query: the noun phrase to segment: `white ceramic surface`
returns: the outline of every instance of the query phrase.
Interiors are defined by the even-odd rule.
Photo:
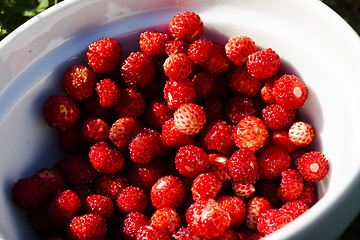
[[[0,239],[27,240],[36,239],[24,214],[11,203],[11,187],[18,178],[30,176],[39,168],[51,166],[63,156],[57,145],[55,132],[45,124],[42,117],[42,106],[47,97],[61,89],[61,76],[69,65],[85,61],[84,52],[88,44],[102,37],[114,37],[119,40],[126,54],[137,48],[137,41],[130,41],[145,29],[167,31],[167,25],[175,13],[187,10],[198,12],[205,25],[205,36],[224,44],[231,35],[249,35],[259,47],[271,47],[280,55],[284,63],[283,70],[295,73],[309,86],[309,98],[302,111],[304,117],[313,123],[316,129],[318,148],[329,158],[331,170],[327,178],[319,184],[321,199],[310,211],[266,239],[333,239],[343,231],[360,209],[360,130],[359,121],[360,40],[358,35],[337,15],[318,0],[150,0],[146,1],[140,0],[66,0],[35,17],[17,29],[0,43],[0,213]]]

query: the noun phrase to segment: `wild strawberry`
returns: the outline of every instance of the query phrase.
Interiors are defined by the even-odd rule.
[[[186,191],[185,186],[181,179],[175,176],[171,175],[166,176],[162,177],[152,186],[150,193],[151,201],[153,206],[157,209],[167,207],[175,209],[179,207],[183,202],[185,197]]]
[[[203,24],[203,23],[200,18],[200,16],[193,12],[184,11],[186,12],[179,13],[175,15],[172,19],[169,24],[169,30],[171,34],[172,37],[176,39],[181,40],[187,43],[190,43],[194,41],[202,34],[204,29]]]
[[[112,107],[118,103],[120,99],[121,93],[121,91],[119,87],[115,82],[110,79],[104,79],[102,80],[96,84],[96,91],[98,95],[99,99],[99,102],[100,106],[105,107]]]
[[[267,128],[274,131],[283,129],[289,127],[294,121],[296,117],[296,112],[291,110],[287,110],[284,108],[276,104],[272,104],[267,106],[262,110],[262,118]]]
[[[166,207],[159,209],[155,211],[151,217],[150,221],[151,225],[160,230],[168,236],[171,237],[173,233],[175,233],[181,226],[181,220],[178,214],[174,209]]]
[[[208,171],[214,173],[219,179],[223,184],[223,185],[227,185],[231,180],[231,178],[229,174],[228,167],[229,158],[225,155],[220,153],[211,153],[207,156],[209,156],[210,165],[209,166]]]
[[[150,162],[154,159],[158,157],[161,152],[162,148],[162,146],[161,135],[157,132],[153,130],[149,129],[144,129],[138,133],[131,141],[129,145],[130,156],[132,161],[139,164],[149,163]]]
[[[146,31],[141,33],[140,36],[139,45],[141,50],[146,54],[150,56],[157,56],[159,57],[165,55],[165,44],[170,40],[170,36],[167,34],[149,30]]]
[[[99,142],[91,146],[89,154],[90,161],[93,166],[98,172],[106,174],[113,174],[119,171],[123,168],[124,163],[124,159],[122,153],[118,150],[106,142]]]
[[[123,61],[121,68],[121,73],[125,83],[127,87],[137,89],[141,89],[150,84],[153,80],[155,76],[155,65],[151,57],[145,53],[139,52],[133,52]]]
[[[235,145],[232,139],[233,126],[229,125],[224,121],[216,121],[206,125],[201,133],[201,138],[202,144],[204,148],[210,151],[216,151],[225,154],[229,154],[234,151],[235,147]]]
[[[253,184],[257,181],[259,177],[258,168],[258,164],[256,160],[255,154],[251,151],[245,148],[241,148],[233,153],[228,164],[229,173],[230,175],[234,180],[243,184]]]
[[[276,103],[286,109],[291,110],[297,109],[301,107],[305,102],[308,96],[308,91],[306,86],[299,78],[294,75],[290,75],[284,74],[277,80],[273,89],[273,93],[275,96]]]
[[[132,138],[137,135],[140,130],[140,125],[133,118],[129,117],[123,117],[125,118],[120,118],[115,121],[111,126],[110,130],[109,131],[109,138],[112,144],[113,144],[118,147],[119,150],[123,150],[127,149],[129,144],[130,144]]]
[[[165,145],[173,149],[177,149],[183,146],[193,144],[195,141],[195,136],[193,135],[188,135],[182,132],[177,129],[174,122],[174,118],[170,118],[172,119],[167,120],[162,127],[161,139]]]
[[[276,103],[275,94],[274,96],[273,90],[275,83],[277,79],[277,76],[276,76],[269,78],[265,79],[262,87],[260,91],[260,95],[263,101],[268,104],[272,104]]]
[[[141,189],[137,187],[133,186],[129,186],[121,190],[121,191],[117,198],[117,205],[120,211],[124,213],[137,212],[144,212],[147,206],[148,202],[148,198],[144,191]]]
[[[316,182],[322,180],[327,174],[329,167],[328,161],[323,154],[317,151],[310,151],[312,152],[305,153],[300,159],[298,163],[298,168],[297,168],[299,172],[304,179],[305,180],[309,182]]]
[[[233,183],[232,181],[232,191],[235,195],[240,197],[243,200],[248,200],[249,198],[253,196],[256,190],[254,184],[243,184],[239,182],[234,181]]]
[[[258,220],[257,229],[258,227],[259,232],[265,235],[268,235],[272,233],[281,228],[293,220],[288,214],[277,209],[270,209],[261,214],[261,215]]]
[[[213,77],[210,73],[203,71],[202,71],[198,73],[193,77],[192,81],[194,84],[196,92],[196,95],[198,99],[204,99],[210,96],[212,93],[214,85],[214,81]]]
[[[200,66],[205,64],[208,60],[212,54],[213,50],[213,43],[209,40],[199,39],[190,44],[188,50],[188,55],[189,57],[195,64],[200,65]]]
[[[87,62],[94,72],[99,74],[106,75],[113,73],[123,57],[121,46],[115,39],[107,38],[103,38],[94,42],[89,45],[86,54]]]
[[[284,212],[290,216],[293,218],[291,219],[295,219],[301,215],[310,208],[306,204],[300,200],[292,200],[294,201],[289,201],[282,205],[279,210]]]
[[[208,172],[206,173],[202,173],[197,176],[194,180],[191,189],[193,200],[196,201],[202,199],[210,198],[215,199],[217,198],[217,195],[222,187],[222,183],[217,177],[214,173]]]
[[[264,146],[268,139],[268,131],[264,123],[261,119],[254,116],[248,116],[241,120],[236,127],[233,136],[234,141],[236,146],[240,148],[245,148],[255,152],[257,150]]]
[[[51,127],[58,131],[66,131],[72,128],[77,124],[80,117],[80,110],[78,105],[74,101],[71,97],[66,96],[62,95],[51,95],[46,101],[43,108],[43,112],[44,118],[47,124]]]
[[[303,121],[299,121],[292,124],[289,130],[289,140],[294,144],[297,146],[304,147],[309,145],[313,140],[315,136],[315,133],[313,128],[311,124]]]
[[[80,101],[87,99],[92,96],[95,92],[95,87],[97,80],[95,75],[91,68],[87,66],[83,65],[73,65],[68,68],[64,74],[62,81],[62,87],[67,94],[68,95],[73,98]]]
[[[164,233],[162,231],[151,225],[144,225],[146,226],[141,226],[137,232],[136,231],[136,236],[135,240],[141,240],[145,239],[150,240],[170,240],[170,238]]]
[[[173,113],[168,107],[166,103],[163,99],[158,98],[151,101],[151,102],[147,104],[145,112],[145,120],[149,127],[159,132],[161,132],[162,127],[166,121],[173,117]]]
[[[176,54],[172,54],[169,56],[167,58],[164,62],[163,66],[165,75],[170,79],[182,81],[188,79],[189,75],[192,73],[193,69],[193,64],[189,57],[184,53],[180,53]]]
[[[272,207],[270,203],[266,198],[256,196],[252,198],[251,198],[247,204],[246,205],[246,218],[245,222],[247,227],[253,231],[257,230],[257,228],[258,220],[262,213],[269,209],[273,208]]]
[[[130,117],[136,119],[140,118],[143,114],[145,110],[146,106],[145,105],[145,100],[142,94],[138,91],[134,89],[130,88],[126,88],[122,90],[120,99],[118,103],[113,107],[114,111],[118,117],[122,118],[125,117]]]
[[[182,132],[188,135],[195,135],[199,133],[204,126],[206,122],[206,117],[205,112],[201,106],[194,103],[185,103],[187,104],[182,104],[174,113],[174,123],[177,129]]]
[[[318,199],[317,190],[316,192],[316,188],[312,183],[305,181],[304,182],[303,190],[298,200],[299,200],[303,201],[309,208],[313,206],[317,201]]]
[[[62,159],[56,163],[55,168],[63,177],[68,184],[73,185],[83,184],[88,185],[94,181],[96,177],[96,172],[86,155],[72,155]]]
[[[91,118],[85,121],[82,125],[81,131],[83,140],[89,145],[93,145],[97,142],[103,141],[107,141],[108,139],[110,127],[103,119],[99,119]]]
[[[278,196],[284,201],[289,201],[297,199],[301,195],[303,188],[304,185],[303,180],[301,176],[297,170],[289,169],[288,170],[284,170],[281,174],[281,181],[280,186],[278,189]]]
[[[303,155],[309,151],[305,148],[299,148],[299,149],[291,153],[290,154],[291,160],[291,164],[290,168],[293,169],[297,169],[298,165],[298,163],[300,159],[302,156]]]
[[[46,195],[53,197],[59,192],[65,190],[66,185],[65,180],[59,171],[55,169],[49,168],[42,168],[35,173],[32,178],[36,178],[39,179],[43,186],[42,188]]]
[[[102,195],[96,194],[87,197],[84,202],[82,207],[86,214],[87,213],[93,213],[101,216],[105,218],[105,219],[109,219],[112,215],[114,210],[113,208],[113,204],[112,200],[108,197]]]
[[[171,79],[167,81],[166,82],[164,89],[164,98],[170,110],[175,110],[183,104],[188,103],[192,103],[196,101],[196,90],[194,84],[191,82],[178,81],[172,80]]]
[[[105,236],[107,232],[107,225],[105,219],[101,216],[91,213],[75,217],[71,220],[67,229],[67,234],[69,238],[69,239],[76,240],[90,240],[103,239]]]
[[[174,233],[171,237],[174,240],[201,240],[201,238],[197,236],[193,233],[192,233],[190,228],[188,226],[186,227],[181,227],[178,231]]]
[[[231,223],[230,227],[235,229],[237,228],[245,221],[246,217],[246,207],[245,203],[240,197],[236,196],[227,195],[223,195],[217,200],[221,207],[228,211],[230,215],[231,219]]]
[[[233,125],[237,125],[242,119],[248,116],[258,116],[261,111],[262,107],[260,103],[260,102],[253,98],[249,98],[245,96],[237,95],[235,95],[228,100],[225,105],[225,112],[227,120],[233,124]]]
[[[64,226],[74,217],[79,213],[81,207],[81,203],[79,198],[76,193],[70,190],[65,190],[65,191],[58,193],[55,198],[52,199],[48,207],[48,217],[52,224],[59,227]]]
[[[219,75],[225,73],[229,69],[231,61],[226,57],[225,48],[222,44],[214,42],[212,46],[213,49],[209,59],[204,63],[199,66],[206,71],[207,71],[214,75]]]
[[[34,210],[46,201],[49,195],[44,191],[43,192],[44,184],[40,179],[34,177],[32,178],[21,178],[17,180],[14,184],[12,188],[12,197],[13,201],[16,205],[22,209],[27,210]]]
[[[165,46],[165,51],[168,56],[170,56],[172,54],[182,53],[186,53],[187,55],[189,45],[184,42],[185,41],[178,40],[174,39],[176,40],[171,40],[166,43]]]
[[[136,235],[136,233],[140,228],[141,227],[146,225],[150,225],[150,219],[146,216],[143,214],[139,212],[132,212],[127,214],[124,218],[121,223],[121,228],[122,234],[121,232],[122,239],[130,240],[131,239],[135,239]]]
[[[278,54],[273,50],[270,48],[266,49],[257,51],[249,55],[247,60],[246,67],[247,68],[249,73],[255,78],[261,80],[265,80],[263,79],[269,78],[277,74],[280,68],[280,58]]]
[[[223,119],[225,110],[224,105],[225,105],[223,100],[222,100],[218,97],[209,97],[205,99],[202,105],[206,115],[207,122],[210,122]]]
[[[117,197],[123,189],[129,186],[128,180],[127,179],[123,174],[119,173],[114,173],[116,174],[103,174],[98,177],[94,182],[93,186],[95,193],[109,197],[114,202],[116,201]]]
[[[229,212],[222,208],[220,204],[213,199],[203,199],[205,200],[200,200],[190,205],[186,212],[186,220],[192,232],[201,237],[211,239],[222,235],[225,231],[231,224],[231,218]]]
[[[245,67],[234,67],[236,68],[232,68],[229,72],[229,84],[230,90],[235,93],[241,95],[243,95],[249,97],[254,97],[258,95],[259,95],[262,84],[262,81],[252,77],[247,71]]]
[[[285,129],[276,131],[270,133],[270,137],[269,144],[272,144],[283,148],[289,153],[291,153],[299,149],[299,146],[297,146],[293,143],[291,142],[289,138],[288,129]]]
[[[205,151],[201,148],[193,145],[187,145],[185,146],[180,148],[177,153],[175,157],[175,159],[176,169],[183,175],[190,178],[194,178],[201,173],[206,171],[210,164],[209,158]]]
[[[235,65],[240,66],[244,65],[246,63],[248,55],[252,54],[256,50],[256,46],[254,41],[249,37],[245,36],[232,36],[225,45],[226,55]]]
[[[266,198],[270,203],[273,208],[279,208],[284,203],[279,197],[277,194],[277,191],[280,185],[280,180],[260,180],[262,181],[258,181],[255,185],[256,191],[255,195],[257,196]]]
[[[78,154],[84,152],[87,146],[82,137],[81,129],[80,126],[75,126],[75,127],[65,132],[60,132],[58,136],[58,142],[60,147],[65,153],[70,154]]]
[[[291,159],[289,155],[283,148],[273,145],[268,145],[256,151],[256,156],[259,167],[259,174],[262,179],[272,180],[281,179],[281,172],[289,168],[291,164]]]
[[[127,174],[128,180],[130,184],[138,187],[142,189],[147,192],[150,192],[151,188],[156,182],[157,180],[166,174],[166,170],[167,164],[166,166],[165,162],[160,159],[155,159],[149,163],[145,164],[135,164],[130,167]]]

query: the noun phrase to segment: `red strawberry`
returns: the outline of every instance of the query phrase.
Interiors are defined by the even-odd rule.
[[[185,186],[181,179],[175,176],[171,175],[166,176],[162,177],[152,186],[150,193],[151,201],[153,206],[157,209],[167,207],[175,209],[179,207],[183,202],[185,197],[186,191]]]
[[[84,202],[82,207],[86,214],[87,213],[93,213],[101,216],[105,218],[105,219],[109,219],[112,215],[114,210],[113,208],[113,204],[112,200],[108,197],[102,195],[96,194],[87,197]]]
[[[257,181],[259,177],[258,168],[258,164],[256,160],[255,154],[249,150],[245,148],[241,148],[232,154],[232,155],[229,162],[228,163],[229,173],[230,175],[234,180],[243,184],[253,184]]]
[[[201,238],[197,236],[193,233],[192,233],[190,228],[188,227],[181,227],[179,230],[172,235],[172,239],[175,240],[201,240]]]
[[[97,80],[95,75],[93,71],[88,66],[80,65],[74,65],[70,66],[64,74],[62,81],[62,87],[67,94],[68,95],[73,98],[80,101],[90,98],[95,92],[95,87]]]
[[[161,152],[162,148],[162,146],[161,135],[157,132],[153,130],[149,129],[144,129],[138,133],[131,141],[129,145],[130,155],[132,161],[139,164],[143,164],[151,162],[154,159],[158,157]]]
[[[292,143],[289,138],[288,129],[282,129],[284,130],[275,131],[270,133],[270,138],[269,143],[283,148],[289,153],[291,153],[299,149],[300,148],[293,143]]]
[[[242,119],[248,116],[257,116],[261,112],[262,106],[259,101],[253,98],[249,98],[245,96],[239,95],[235,95],[228,100],[225,105],[225,111],[227,120],[233,124],[233,125],[237,125]]]
[[[177,40],[169,40],[165,45],[165,51],[168,56],[170,56],[172,54],[182,53],[186,53],[187,55],[189,45],[184,42],[185,41]]]
[[[233,183],[232,181],[232,191],[235,195],[240,197],[241,199],[246,200],[247,200],[254,195],[255,191],[255,187],[254,184],[243,184],[239,182],[234,181]]]
[[[202,65],[206,63],[212,54],[213,50],[213,43],[209,40],[199,39],[190,44],[188,50],[188,55],[191,60],[196,64],[198,65]]]
[[[148,198],[147,196],[143,190],[137,187],[133,186],[129,186],[121,190],[121,191],[117,198],[117,205],[120,211],[124,213],[137,212],[143,212],[146,210],[148,202]]]
[[[272,104],[265,107],[262,111],[262,118],[265,124],[268,129],[274,131],[284,129],[290,126],[294,121],[296,117],[296,113],[295,111],[287,110],[277,104]]]
[[[259,95],[262,85],[262,81],[252,77],[247,71],[248,70],[244,67],[234,67],[236,68],[232,68],[229,72],[229,83],[230,90],[235,93],[241,95],[243,95],[249,97],[254,97],[258,95]]]
[[[194,180],[191,189],[193,200],[195,201],[209,198],[216,199],[218,194],[222,187],[222,183],[219,179],[214,173],[208,172],[206,173],[202,173],[197,176]]]
[[[93,145],[97,142],[103,141],[107,141],[108,139],[110,127],[103,119],[99,119],[91,118],[85,121],[82,125],[81,132],[82,130],[82,137],[84,141],[85,142],[89,145]]]
[[[285,74],[280,77],[276,82],[273,91],[273,93],[275,96],[276,103],[288,110],[292,110],[300,108],[305,102],[308,96],[308,91],[306,86],[299,78],[294,75],[289,75]]]
[[[185,146],[180,148],[177,153],[175,158],[175,162],[176,168],[180,173],[181,174],[187,177],[194,178],[199,174],[203,172],[209,167],[210,163],[208,155],[205,152],[202,148],[192,145],[187,145]]]
[[[118,147],[118,149],[122,151],[123,150],[127,149],[133,137],[137,135],[140,130],[140,125],[133,118],[129,117],[123,117],[125,118],[120,118],[113,123],[109,131],[109,138],[112,144],[113,144]]]
[[[100,106],[105,107],[112,107],[118,103],[120,99],[121,93],[121,91],[119,87],[115,82],[110,79],[104,79],[102,80],[96,84],[96,91],[98,95],[99,99],[99,102]]]
[[[42,181],[38,178],[33,177],[35,178],[21,178],[17,180],[18,181],[14,183],[12,190],[12,197],[13,201],[16,205],[22,209],[27,210],[31,210],[35,209],[45,202],[48,198],[48,194],[44,191],[43,192],[44,185]]]
[[[173,117],[173,113],[168,107],[166,103],[163,99],[157,98],[148,103],[145,112],[145,116],[146,122],[150,128],[151,128],[159,132],[161,132],[162,127],[166,121]]]
[[[142,94],[138,91],[134,89],[131,88],[127,88],[122,90],[120,99],[118,103],[113,107],[114,111],[118,117],[122,118],[125,117],[130,117],[136,119],[140,118],[143,114],[145,110],[146,106],[145,105],[145,100]]]
[[[252,198],[251,198],[249,202],[245,205],[247,210],[245,223],[248,228],[254,231],[258,230],[257,229],[258,220],[262,213],[269,209],[273,208],[272,207],[270,203],[266,198],[256,196]]]
[[[302,192],[304,184],[301,176],[297,170],[289,169],[288,170],[284,170],[281,174],[281,181],[280,186],[278,189],[278,196],[284,201],[290,201],[299,198]]]
[[[205,112],[201,106],[194,103],[185,103],[187,104],[182,104],[174,113],[174,123],[177,129],[182,132],[188,135],[195,135],[199,133],[204,126],[206,122],[206,117]]]
[[[141,33],[140,36],[139,45],[141,50],[146,54],[150,56],[157,56],[159,57],[165,55],[165,44],[170,40],[170,36],[167,34],[149,30],[146,31]]]
[[[53,197],[59,192],[65,190],[66,184],[64,179],[60,172],[58,170],[50,168],[43,168],[39,170],[33,175],[33,178],[35,178],[39,179],[43,186],[43,190],[48,196]]]
[[[95,180],[96,176],[96,172],[90,162],[88,157],[85,155],[72,155],[62,159],[56,163],[55,168],[61,174],[68,184],[73,185],[78,185],[80,184],[89,185]]]
[[[273,89],[275,85],[276,79],[277,81],[277,76],[273,76],[275,77],[268,78],[263,81],[265,81],[260,91],[260,95],[262,99],[265,103],[270,104],[276,103],[275,96],[273,90]]]
[[[310,208],[306,204],[300,200],[292,200],[294,201],[289,201],[284,204],[284,206],[283,204],[279,210],[284,212],[287,214],[293,218],[291,219],[295,219],[301,215]]]
[[[168,207],[163,207],[165,208],[158,209],[155,211],[151,217],[150,221],[151,225],[160,230],[168,236],[171,237],[174,232],[178,231],[181,226],[181,220],[177,212],[173,209]]]
[[[323,154],[317,151],[310,151],[312,152],[305,153],[300,159],[298,163],[298,168],[297,168],[301,175],[304,179],[305,180],[309,182],[316,182],[321,180],[327,175],[329,167],[328,161]]]
[[[80,117],[80,112],[79,107],[74,101],[71,97],[66,96],[62,95],[51,95],[46,101],[43,108],[43,112],[44,118],[48,125],[58,131],[66,131],[72,128],[77,124]]]
[[[155,76],[155,65],[151,57],[145,53],[139,52],[133,52],[123,61],[121,68],[121,73],[125,83],[127,87],[137,89],[141,89],[145,87],[150,84],[153,80]]]
[[[184,53],[178,53],[176,54],[172,54],[169,56],[167,58],[164,62],[163,66],[165,75],[169,78],[175,80],[186,81],[192,72],[193,70],[193,64],[189,57]]]
[[[148,217],[141,213],[137,212],[132,212],[127,214],[124,218],[121,223],[121,228],[122,234],[121,232],[122,239],[130,240],[131,239],[135,239],[137,231],[143,226],[148,225],[150,225],[150,220]]]
[[[113,174],[119,171],[123,168],[124,163],[124,159],[122,153],[108,143],[106,142],[99,142],[95,144],[90,148],[89,156],[90,160],[90,161],[94,168],[101,173],[108,174]]]
[[[230,225],[231,223],[231,218],[229,212],[222,208],[220,204],[213,199],[205,199],[197,201],[190,206],[187,210],[185,216],[188,224],[192,232],[201,237],[205,238],[210,239],[221,236]]]
[[[203,23],[200,18],[200,16],[193,12],[184,11],[186,12],[179,13],[175,15],[172,19],[169,24],[169,30],[173,38],[181,40],[187,43],[190,43],[194,41],[202,34],[204,29],[203,24]]]
[[[212,74],[217,75],[225,73],[229,69],[231,61],[226,57],[225,48],[222,44],[214,42],[212,46],[213,49],[209,59],[204,63],[199,66],[206,71],[210,72]]]
[[[222,207],[229,212],[231,219],[231,223],[230,227],[235,229],[239,227],[244,221],[245,223],[246,215],[246,207],[245,203],[240,197],[236,196],[227,195],[223,195],[217,200],[219,203],[221,207]]]
[[[162,127],[162,131],[161,138],[164,144],[169,147],[173,149],[177,149],[183,146],[193,144],[195,141],[195,136],[191,135],[188,135],[179,131],[176,127],[174,122],[174,118],[172,118],[167,121],[166,121]]]
[[[240,148],[245,148],[255,152],[257,150],[264,146],[268,139],[268,131],[263,121],[255,116],[248,116],[241,120],[238,124],[233,134],[233,138],[236,146]]]
[[[259,217],[257,227],[260,233],[265,234],[263,235],[268,235],[272,233],[281,228],[293,220],[291,216],[284,212],[276,209],[270,209],[266,211]]]
[[[87,214],[79,216],[74,217],[71,221],[68,227],[67,232],[69,239],[74,240],[91,240],[104,239],[105,236],[107,232],[107,225],[105,219],[101,216],[95,214],[89,213],[91,214]]]
[[[229,159],[226,155],[219,153],[211,153],[207,156],[209,156],[210,165],[208,169],[208,171],[214,173],[224,185],[226,185],[230,183],[231,179],[230,174],[229,176],[228,165]]]
[[[164,89],[164,99],[165,99],[169,109],[171,110],[175,110],[183,104],[188,103],[192,103],[196,101],[196,90],[194,85],[192,82],[176,81],[171,79],[167,81],[166,82]]]
[[[204,99],[210,96],[212,93],[214,85],[214,81],[213,77],[210,73],[203,71],[202,71],[198,73],[193,77],[192,81],[194,84],[196,92],[196,95],[198,99]]]
[[[123,174],[119,173],[114,173],[116,174],[103,174],[98,177],[94,182],[94,185],[93,183],[95,193],[109,197],[114,202],[116,201],[117,197],[123,189],[129,186],[128,180],[127,179]]]
[[[150,240],[170,240],[170,238],[164,233],[162,231],[151,225],[144,225],[146,226],[141,226],[138,231],[137,231],[135,240],[141,240],[145,239]]]
[[[298,199],[299,200],[303,201],[309,208],[311,207],[317,202],[318,198],[316,187],[311,183],[306,181],[304,181],[303,191]]]
[[[232,36],[225,45],[226,55],[235,65],[240,66],[244,65],[246,63],[248,55],[252,54],[256,50],[256,46],[254,41],[249,37],[245,36]]]
[[[291,159],[289,155],[283,148],[273,145],[268,145],[258,150],[256,154],[257,160],[259,167],[259,174],[262,179],[272,180],[281,179],[281,172],[289,168],[291,164]]]
[[[289,140],[294,144],[297,146],[302,147],[308,146],[313,140],[315,136],[315,133],[313,128],[311,124],[306,122],[300,121],[299,121],[292,124],[289,130]]]
[[[65,191],[58,193],[55,198],[52,199],[50,203],[47,212],[48,210],[48,217],[52,224],[59,227],[64,226],[74,217],[79,213],[81,207],[81,203],[79,198],[77,194],[70,190],[65,190]]]
[[[257,51],[249,55],[247,60],[246,67],[247,68],[249,73],[255,78],[261,80],[265,80],[263,79],[269,78],[277,74],[280,68],[280,58],[278,54],[273,50],[270,48],[266,49]]]

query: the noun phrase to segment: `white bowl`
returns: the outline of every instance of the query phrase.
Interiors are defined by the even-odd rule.
[[[261,47],[272,47],[281,57],[283,62],[305,82],[309,88],[309,99],[302,109],[303,116],[314,124],[318,137],[318,148],[329,158],[331,170],[326,179],[319,184],[320,201],[301,217],[270,236],[266,239],[334,239],[340,234],[360,210],[360,127],[358,123],[360,116],[359,106],[360,102],[360,38],[340,17],[318,0],[183,0],[130,0],[66,0],[38,15],[14,31],[0,43],[0,143],[1,149],[0,172],[0,238],[5,239],[36,239],[25,215],[11,201],[11,187],[18,178],[29,176],[40,168],[53,166],[63,155],[57,145],[56,133],[45,124],[42,115],[42,105],[49,95],[61,91],[61,77],[66,68],[74,63],[85,62],[84,53],[88,44],[102,37],[115,37],[123,45],[124,55],[137,48],[137,41],[129,41],[145,29],[167,31],[167,25],[174,14],[187,10],[196,12],[202,19],[205,25],[206,36],[223,43],[233,35],[248,35]]]

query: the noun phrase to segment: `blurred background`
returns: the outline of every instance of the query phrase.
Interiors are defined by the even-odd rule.
[[[27,20],[48,8],[62,1],[63,0],[0,0],[0,40],[7,36],[12,31]],[[322,0],[322,1],[340,15],[343,19],[347,21],[352,28],[360,35],[360,0]],[[352,223],[345,231],[339,240],[360,240],[360,213],[357,218]]]

